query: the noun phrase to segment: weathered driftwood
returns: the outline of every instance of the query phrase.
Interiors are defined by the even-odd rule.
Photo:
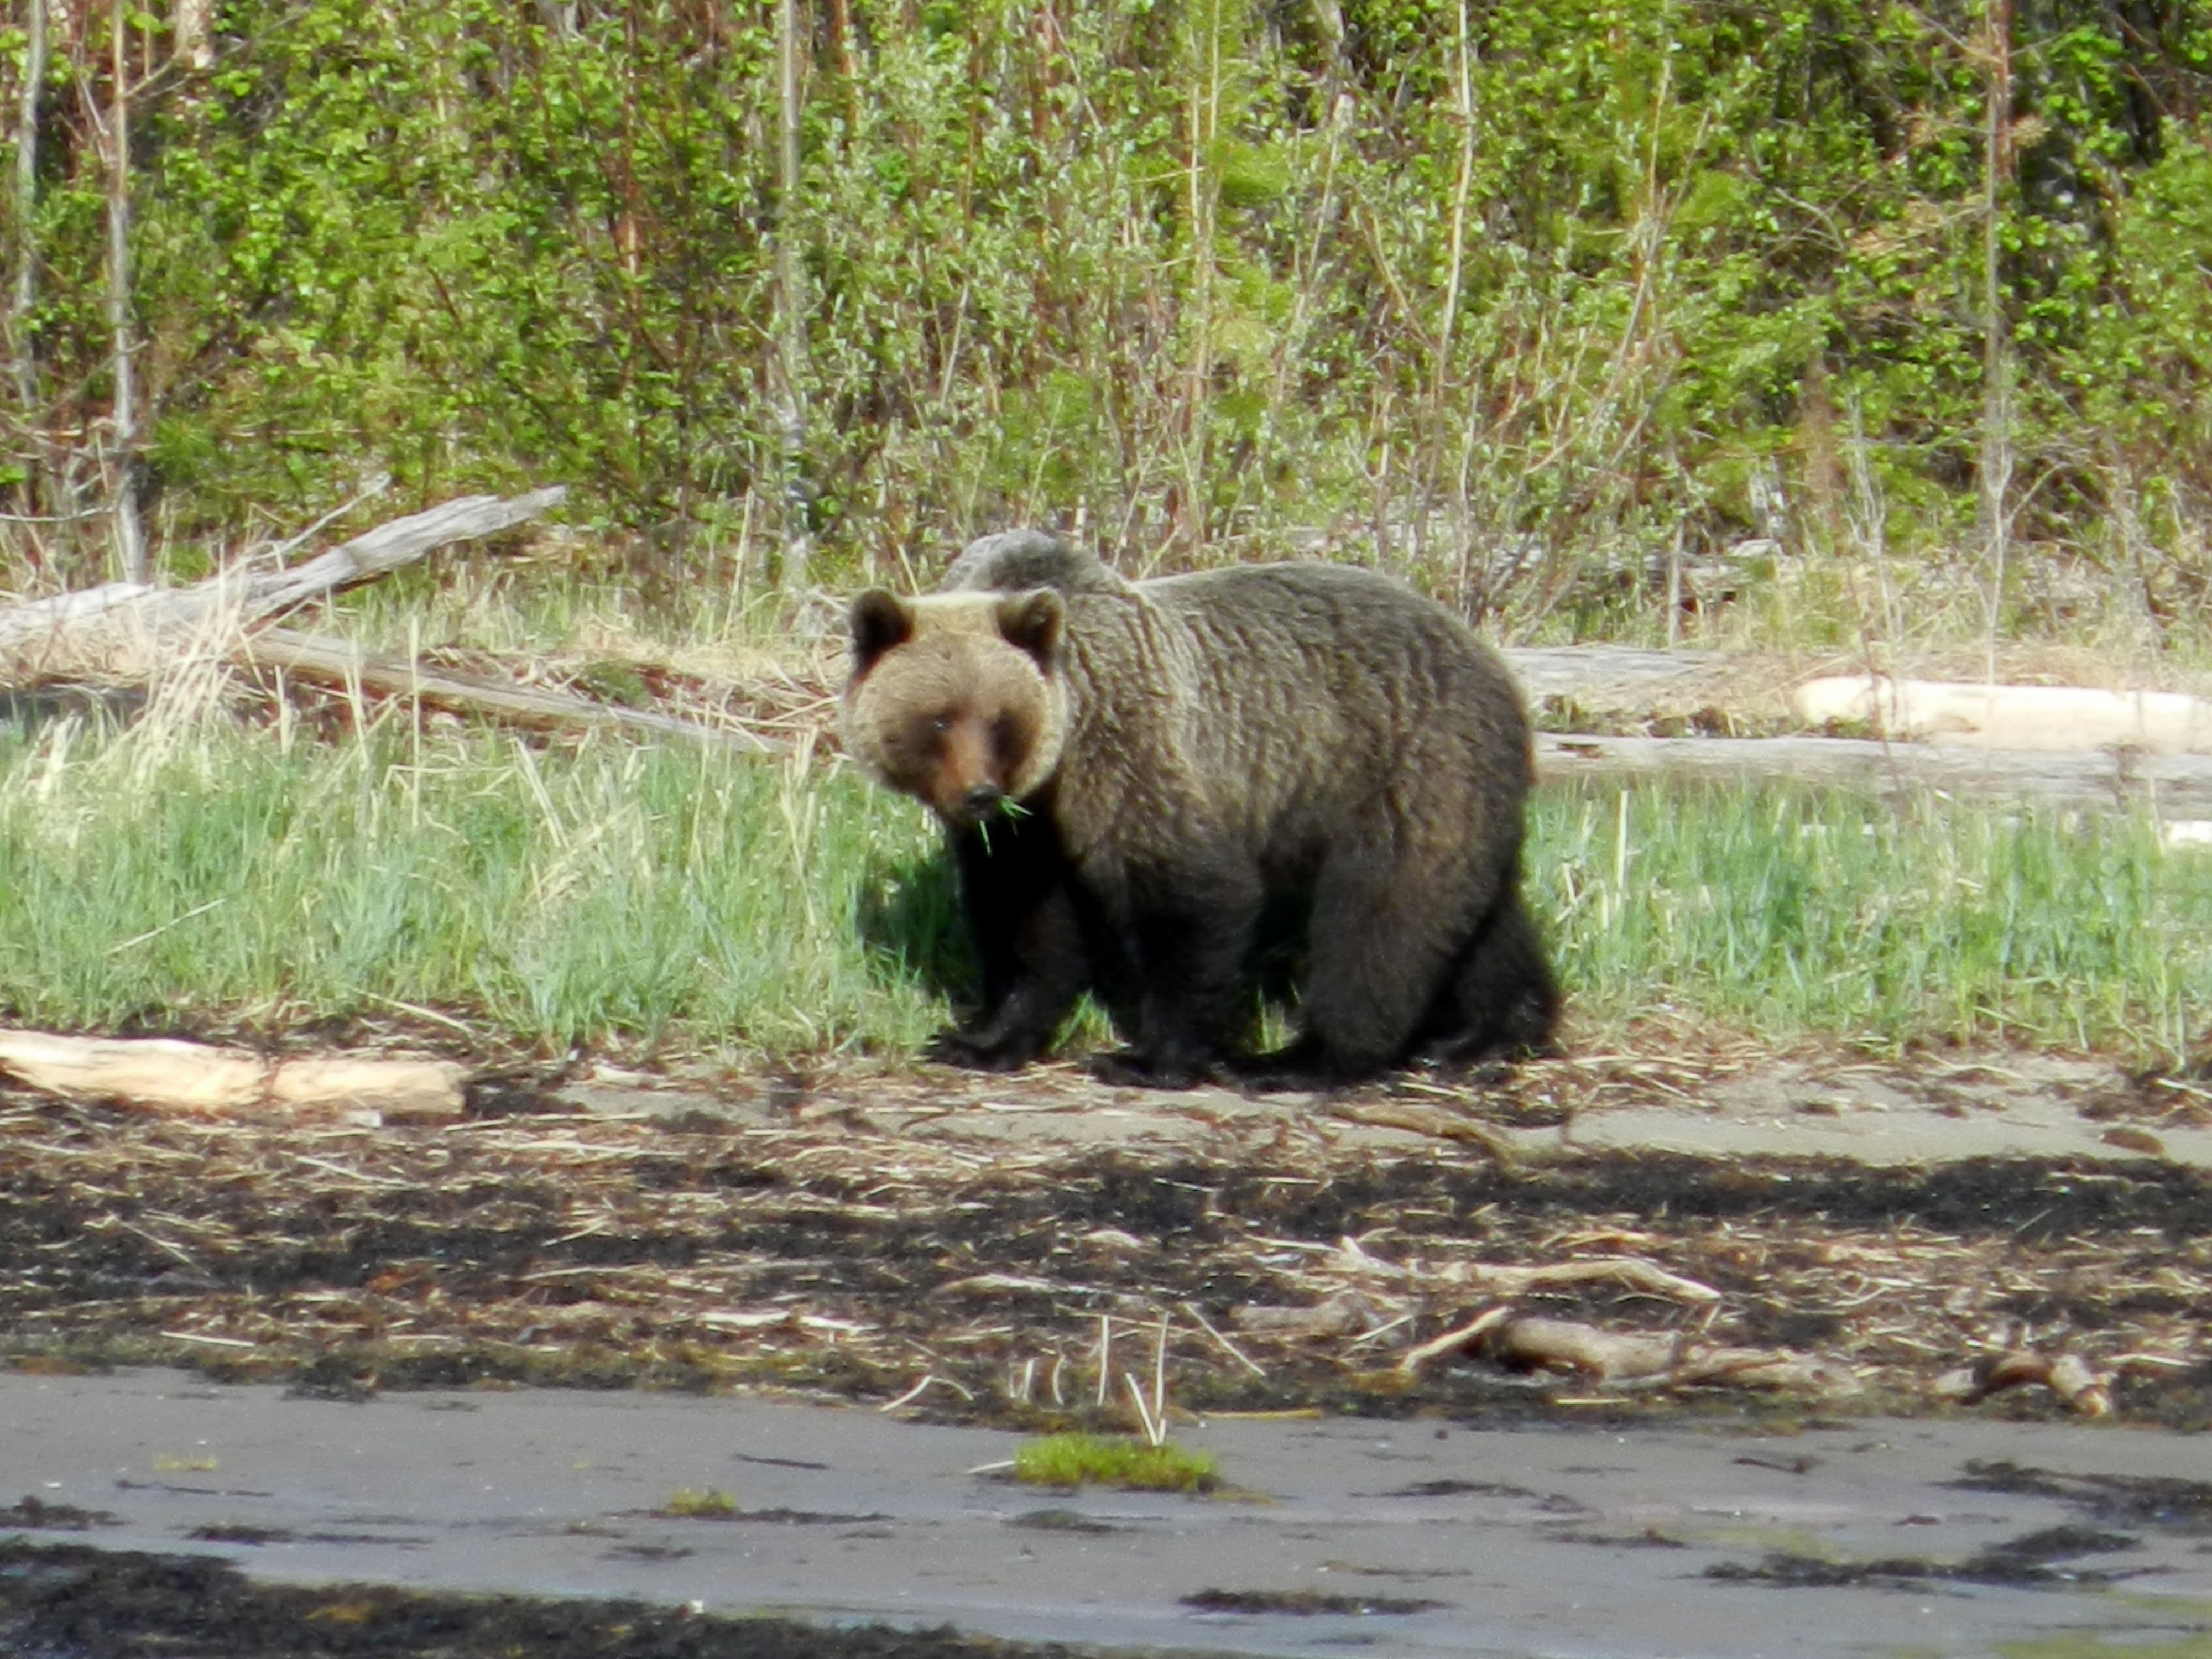
[[[2030,1350],[2012,1350],[1985,1357],[1976,1364],[1945,1374],[1934,1381],[1930,1390],[1936,1397],[1975,1403],[1996,1393],[2027,1384],[2045,1387],[2081,1415],[2096,1418],[2109,1415],[2112,1408],[2111,1374],[2098,1372],[2079,1356],[2069,1352],[2051,1356]]]
[[[1577,1321],[1519,1314],[1498,1306],[1462,1326],[1408,1351],[1399,1364],[1401,1372],[1412,1376],[1430,1362],[1449,1354],[1479,1351],[1498,1363],[1516,1370],[1571,1370],[1611,1387],[1684,1388],[1729,1383],[1825,1395],[1850,1395],[1862,1386],[1847,1367],[1794,1350],[1709,1344],[1680,1332],[1621,1332]]]
[[[691,739],[756,754],[784,753],[786,747],[750,732],[709,727],[678,717],[603,704],[568,694],[488,681],[423,666],[404,657],[371,652],[352,643],[271,628],[241,643],[235,654],[240,661],[343,689],[358,688],[378,695],[413,698],[426,705],[489,717],[527,727],[629,732]]]
[[[1642,1258],[1610,1255],[1533,1264],[1504,1264],[1462,1261],[1412,1267],[1368,1254],[1355,1237],[1346,1236],[1324,1261],[1330,1268],[1350,1276],[1416,1282],[1431,1295],[1445,1287],[1469,1290],[1493,1297],[1515,1297],[1536,1290],[1573,1285],[1602,1284],[1695,1304],[1721,1302],[1723,1293],[1711,1286],[1673,1273]]]
[[[1552,697],[1607,705],[1696,694],[1711,687],[1723,673],[1729,659],[1720,652],[1644,649],[1590,644],[1587,646],[1505,647],[1500,652],[1525,696],[1534,703]]]
[[[0,1032],[0,1073],[42,1091],[76,1100],[117,1100],[155,1111],[212,1115],[287,1115],[372,1111],[391,1118],[449,1120],[461,1115],[464,1067],[451,1061],[421,1057],[340,1054],[278,1059],[175,1040],[84,1038],[21,1030]]]
[[[37,640],[57,638],[85,623],[112,619],[158,592],[144,584],[114,581],[92,589],[69,592],[41,600],[0,609],[0,650]]]
[[[91,625],[119,626],[155,635],[190,629],[226,608],[234,609],[238,624],[248,627],[333,589],[384,574],[453,543],[487,536],[538,516],[565,499],[566,489],[556,486],[507,500],[488,495],[466,497],[386,523],[289,569],[256,573],[246,568],[231,569],[187,587],[170,589],[124,581],[0,610],[0,653],[64,643],[69,635]]]
[[[538,516],[564,500],[566,490],[557,486],[512,498],[471,496],[382,525],[293,568],[258,573],[243,566],[181,590],[120,582],[0,611],[0,654],[47,662],[84,655],[81,644],[94,636],[161,644],[217,622],[213,648],[246,665],[380,696],[397,696],[528,727],[624,732],[692,739],[754,754],[783,754],[787,746],[748,732],[714,728],[666,714],[609,706],[568,694],[430,669],[406,658],[369,651],[355,644],[264,626],[269,620],[331,591],[382,575],[453,543],[487,536]]]
[[[1806,682],[1792,693],[1792,708],[1809,726],[1819,726],[1838,719],[1872,722],[1892,737],[2019,750],[2085,750],[2114,744],[2156,752],[2212,754],[2212,702],[2184,693],[2151,690],[2117,691],[2091,687],[1964,684],[1860,675],[1826,677]]]
[[[1523,1152],[1516,1146],[1510,1136],[1473,1118],[1405,1102],[1364,1102],[1333,1101],[1323,1103],[1329,1115],[1346,1121],[1375,1127],[1395,1128],[1475,1146],[1487,1153],[1502,1167],[1512,1170],[1526,1160]]]
[[[530,520],[561,504],[568,495],[565,486],[553,486],[506,500],[492,496],[466,497],[382,525],[293,568],[252,579],[242,620],[248,623],[276,615],[330,590],[390,572],[453,543],[485,537]]]
[[[1928,745],[1829,738],[1678,738],[1546,734],[1537,739],[1537,772],[1545,781],[1601,777],[1729,782],[1784,780],[1881,793],[1933,789],[1981,798],[2011,798],[2081,805],[2154,805],[2165,817],[2212,817],[2212,756],[2142,754],[2130,750],[2063,752]]]

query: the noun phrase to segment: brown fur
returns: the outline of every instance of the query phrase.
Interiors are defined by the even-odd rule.
[[[982,1019],[940,1042],[940,1053],[975,1064],[1018,1063],[1043,1047],[1081,989],[1101,989],[1133,1045],[1108,1069],[1131,1080],[1179,1085],[1227,1066],[1273,1082],[1364,1076],[1431,1048],[1465,1055],[1540,1044],[1550,1033],[1557,998],[1516,888],[1529,740],[1516,692],[1495,658],[1442,608],[1374,574],[1324,564],[1248,567],[1131,584],[1051,539],[1023,532],[970,550],[952,570],[959,591],[910,602],[872,592],[854,606],[855,672],[846,701],[848,743],[884,781],[930,803],[951,829],[987,980]],[[1304,1038],[1260,1062],[1243,1058],[1254,1010],[1252,964],[1263,911],[1286,911],[1304,946]],[[1029,807],[1018,832],[963,840],[1003,798]],[[994,599],[1004,580],[1041,588]]]
[[[843,701],[842,720],[847,747],[884,785],[921,799],[950,826],[974,824],[1007,799],[1019,799],[1035,792],[1057,767],[1065,725],[1064,697],[1041,666],[1056,645],[1062,618],[1060,603],[1048,592],[1023,598],[945,596],[907,602],[877,590],[863,596],[854,606],[854,672]]]

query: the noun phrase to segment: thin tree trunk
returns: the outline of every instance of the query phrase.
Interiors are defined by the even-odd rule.
[[[848,137],[857,137],[860,119],[858,68],[854,47],[849,0],[829,0],[827,21],[829,36],[841,88]]]
[[[175,0],[173,13],[173,52],[174,58],[191,70],[205,70],[212,66],[213,54],[209,29],[213,0]]]
[[[31,420],[38,405],[38,377],[32,337],[32,313],[36,301],[36,244],[34,218],[37,204],[37,166],[40,101],[47,63],[46,0],[27,0],[25,59],[17,132],[15,216],[16,234],[15,266],[9,331],[14,383],[23,419]]]
[[[1193,58],[1188,120],[1189,152],[1187,180],[1192,254],[1188,307],[1193,319],[1185,415],[1184,488],[1188,555],[1194,565],[1202,555],[1206,533],[1208,409],[1213,370],[1214,296],[1218,188],[1215,155],[1222,108],[1224,70],[1223,45],[1224,9],[1236,0],[1200,0],[1193,9]]]
[[[801,82],[796,0],[779,0],[777,16],[780,137],[778,213],[775,233],[777,292],[776,348],[777,410],[783,471],[784,525],[781,584],[787,606],[799,604],[808,588],[811,541],[803,461],[807,431],[803,392],[805,347],[805,320],[797,240],[799,222]]]
[[[1804,484],[1820,553],[1833,557],[1844,545],[1842,474],[1835,432],[1835,410],[1826,364],[1825,347],[1814,351],[1806,365],[1801,382],[1799,435],[1802,449]]]
[[[146,580],[146,558],[136,497],[137,416],[131,306],[127,32],[128,11],[125,0],[116,0],[112,13],[112,97],[107,135],[110,167],[107,198],[109,287],[106,312],[112,337],[113,395],[112,422],[115,478],[113,514],[117,549],[124,580],[140,583]]]
[[[1988,624],[1988,676],[1994,681],[1996,646],[2001,620],[2008,537],[2008,491],[2014,464],[2011,425],[2011,354],[2002,303],[2002,230],[2005,191],[2011,171],[2012,0],[1984,0],[1986,63],[1985,185],[1983,250],[1984,393],[1979,466],[1981,530],[1990,574]]]
[[[1455,114],[1460,125],[1460,143],[1449,232],[1449,265],[1437,331],[1428,420],[1427,454],[1422,467],[1422,502],[1414,528],[1417,558],[1425,547],[1431,528],[1428,521],[1441,489],[1445,444],[1451,424],[1446,415],[1453,371],[1451,358],[1464,276],[1466,231],[1475,157],[1475,117],[1471,68],[1473,48],[1468,0],[1459,0],[1455,39]],[[1455,533],[1462,548],[1471,531],[1463,492],[1456,502]],[[1471,409],[1462,416],[1471,421]]]

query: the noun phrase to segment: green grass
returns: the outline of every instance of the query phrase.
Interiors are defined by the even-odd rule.
[[[658,1512],[662,1516],[690,1518],[728,1519],[740,1513],[736,1501],[729,1492],[718,1489],[677,1488]]]
[[[917,1044],[943,1016],[921,969],[951,932],[951,894],[926,826],[848,775],[828,777],[684,745],[589,744],[576,752],[535,751],[497,733],[454,733],[419,744],[392,727],[335,748],[234,731],[166,746],[152,732],[100,741],[52,727],[33,746],[0,744],[0,1012],[11,1020],[62,1029],[279,1030],[308,1020],[389,1020],[397,1004],[427,1007],[547,1051],[612,1042],[790,1053]]]
[[[1927,800],[1903,811],[1857,797],[1785,789],[1645,790],[1540,794],[1531,829],[1534,905],[1552,926],[1561,973],[1585,1020],[1618,1025],[1647,1013],[1715,1022],[1779,1040],[1821,1033],[1886,1048],[1916,1041],[2000,1039],[2032,1046],[2110,1049],[2145,1061],[2175,1060],[2203,1041],[2212,1006],[2212,858],[2198,848],[2166,849],[2145,815],[2005,809]]]
[[[487,1042],[559,1054],[575,1045],[727,1057],[911,1052],[945,1015],[945,988],[962,973],[950,884],[923,814],[852,775],[673,745],[534,749],[501,733],[446,729],[417,740],[396,721],[334,746],[283,732],[148,722],[121,737],[52,726],[34,740],[0,739],[0,1020],[61,1030],[266,1033],[393,1019],[411,1006],[459,1021]],[[2145,818],[1931,804],[1907,810],[1793,789],[1541,793],[1532,814],[1529,883],[1568,990],[1577,1047],[1618,1042],[1639,1018],[1707,1024],[1778,1042],[1814,1035],[1884,1047],[1954,1038],[2109,1050],[2136,1063],[2170,1061],[2201,1045],[2212,1000],[2212,854],[2165,849]]]
[[[1153,1491],[1206,1492],[1218,1485],[1218,1461],[1212,1453],[1188,1450],[1169,1441],[1155,1446],[1134,1437],[1069,1433],[1042,1437],[1026,1441],[1016,1449],[1014,1479],[1027,1484],[1073,1487],[1088,1484]]]

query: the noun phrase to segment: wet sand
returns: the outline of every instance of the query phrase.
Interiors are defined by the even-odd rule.
[[[744,1399],[554,1390],[418,1392],[349,1403],[150,1370],[99,1376],[0,1376],[0,1505],[17,1504],[11,1527],[82,1511],[104,1517],[81,1532],[24,1528],[22,1541],[227,1558],[258,1580],[623,1599],[729,1615],[788,1615],[833,1628],[878,1622],[1030,1642],[1248,1654],[1620,1656],[2202,1654],[2212,1651],[2212,1442],[2202,1436],[2068,1424],[1864,1418],[1778,1433],[1746,1425],[1473,1429],[1438,1420],[1214,1420],[1177,1428],[1182,1442],[1218,1452],[1233,1497],[1034,1491],[977,1468],[1010,1457],[1018,1437],[992,1430],[905,1423],[872,1410]],[[730,1493],[735,1516],[684,1518],[664,1512],[680,1489]],[[26,1581],[20,1559],[0,1571],[0,1650]]]

